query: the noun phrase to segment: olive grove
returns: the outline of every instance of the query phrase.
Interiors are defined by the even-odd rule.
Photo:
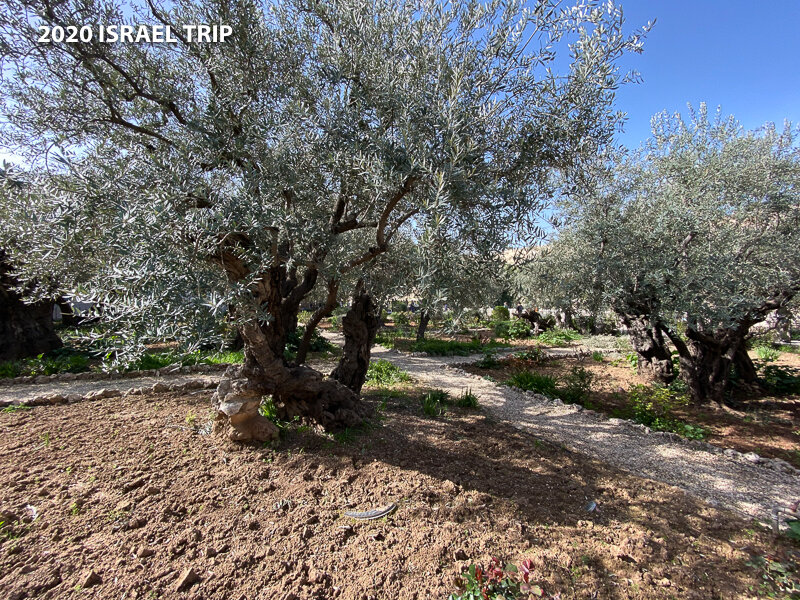
[[[220,315],[231,313],[244,341],[245,364],[228,372],[215,395],[219,430],[236,440],[273,438],[277,429],[257,412],[262,397],[271,394],[283,416],[302,415],[329,427],[354,426],[368,414],[358,395],[375,309],[364,279],[375,259],[390,251],[404,230],[424,229],[443,214],[452,235],[468,238],[477,231],[499,249],[536,231],[532,221],[554,190],[609,141],[620,115],[613,111],[614,90],[625,78],[615,65],[622,53],[640,50],[642,34],[624,34],[622,11],[612,4],[541,2],[530,9],[521,1],[477,3],[293,0],[277,3],[254,0],[142,0],[123,12],[121,3],[97,0],[8,0],[0,11],[1,104],[3,142],[34,165],[38,176],[21,212],[38,211],[35,221],[8,211],[17,235],[33,241],[18,262],[31,279],[58,267],[63,281],[104,307],[103,314],[130,348],[150,336],[186,339],[201,336]],[[353,308],[344,322],[346,339],[355,341],[331,378],[283,355],[288,333],[295,329],[300,306],[312,296],[327,298],[315,316],[321,318],[340,299],[342,281],[349,282]],[[176,44],[38,43],[37,24],[134,23],[173,25]],[[229,23],[233,32],[225,43],[194,43],[180,36],[180,23]],[[86,254],[83,268],[65,270],[55,264],[69,252]]]
[[[744,345],[751,328],[776,310],[786,307],[800,290],[800,148],[797,143],[797,131],[787,124],[782,131],[770,125],[748,133],[732,118],[709,115],[704,104],[685,121],[680,116],[660,115],[653,120],[653,137],[638,152],[600,164],[588,172],[578,192],[563,200],[565,226],[522,280],[554,304],[568,297],[586,311],[612,310],[627,328],[641,368],[666,383],[674,378],[672,347],[679,358],[679,372],[695,402],[723,403],[733,368],[740,382],[754,383],[757,375]]]

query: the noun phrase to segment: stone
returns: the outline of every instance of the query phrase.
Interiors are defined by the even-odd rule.
[[[749,452],[743,455],[743,456],[745,460],[751,463],[757,464],[763,461],[762,460],[762,459],[757,453],[753,452]]]
[[[158,382],[153,385],[151,389],[152,393],[161,393],[168,392],[170,387],[166,384],[162,382]]]
[[[175,590],[180,591],[186,590],[199,580],[199,576],[197,574],[193,569],[189,567],[184,570],[180,575],[176,583]]]
[[[83,572],[79,579],[78,584],[82,588],[89,588],[95,585],[102,583],[102,579],[100,577],[94,570],[88,570]]]
[[[152,556],[155,552],[151,549],[143,545],[142,545],[137,548],[136,555],[139,559],[146,558]]]

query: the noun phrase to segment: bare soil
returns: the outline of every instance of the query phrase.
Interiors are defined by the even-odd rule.
[[[686,422],[704,427],[709,432],[706,441],[725,448],[733,448],[741,452],[755,452],[767,458],[780,458],[800,468],[800,396],[795,395],[779,397],[768,395],[747,398],[741,395],[735,398],[743,405],[743,410],[716,410],[707,407],[687,406],[676,411],[676,417]],[[528,370],[556,377],[563,377],[576,367],[586,368],[594,376],[591,397],[591,408],[613,416],[624,416],[629,405],[629,391],[633,385],[652,383],[649,379],[639,375],[624,360],[615,361],[607,357],[601,363],[587,358],[553,358],[540,363],[508,356],[495,368],[483,369],[474,365],[467,365],[463,368],[470,373],[491,377],[502,383],[517,371]],[[800,368],[800,355],[784,353],[772,364]]]
[[[546,442],[480,413],[450,408],[445,418],[425,419],[419,407],[420,390],[366,396],[384,418],[373,427],[334,438],[302,426],[290,426],[279,449],[238,445],[199,432],[210,415],[209,393],[140,396],[0,413],[0,569],[0,598],[126,598],[293,599],[308,598],[377,599],[446,598],[455,588],[452,580],[472,562],[531,559],[547,598],[749,598],[758,595],[761,573],[745,564],[753,554],[789,555],[795,551],[730,512],[715,509],[667,485],[641,479]],[[396,502],[398,511],[382,520],[361,522],[342,516],[345,510],[365,510]],[[589,501],[597,502],[598,511],[586,511]]]

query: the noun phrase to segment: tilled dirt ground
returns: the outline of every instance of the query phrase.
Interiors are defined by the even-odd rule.
[[[173,394],[119,398],[0,414],[0,594],[0,598],[140,598],[301,599],[307,598],[378,599],[443,598],[454,590],[453,579],[472,562],[532,559],[546,598],[743,598],[756,596],[760,574],[746,563],[751,555],[789,550],[733,514],[710,507],[669,486],[641,479],[555,446],[477,412],[450,410],[445,418],[429,419],[420,413],[417,389],[408,396],[368,396],[384,418],[367,432],[350,432],[335,439],[303,427],[290,428],[279,449],[238,445],[198,432],[210,414],[209,392],[180,396]],[[365,510],[396,502],[397,512],[379,521],[358,522],[342,515],[346,510]],[[588,502],[596,502],[599,510],[587,512]]]

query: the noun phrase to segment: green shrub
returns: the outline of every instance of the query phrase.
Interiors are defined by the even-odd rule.
[[[436,417],[443,415],[446,411],[445,403],[449,401],[450,397],[448,393],[442,390],[433,390],[424,396],[421,401],[423,413],[427,416]]]
[[[780,395],[795,394],[800,394],[800,369],[792,367],[764,363],[757,366],[760,378],[769,392]]]
[[[302,310],[298,313],[298,317],[297,319],[299,324],[304,325],[310,320],[313,314],[311,311]]]
[[[585,404],[589,399],[594,378],[591,372],[582,367],[573,367],[563,380],[563,384],[557,387],[556,393],[559,398],[566,403]]]
[[[555,378],[545,375],[528,371],[519,371],[511,376],[505,383],[510,386],[514,386],[527,391],[533,391],[552,398],[557,398],[557,387]]]
[[[479,340],[475,339],[469,342],[433,339],[428,339],[418,342],[414,342],[411,346],[411,350],[415,352],[424,352],[433,356],[467,356],[480,353],[487,349],[506,346],[506,344],[495,342],[490,342],[486,344],[482,344]]]
[[[86,352],[69,348],[62,348],[45,354],[40,354],[35,357],[14,361],[0,362],[0,378],[9,378],[25,376],[50,375],[60,373],[75,373],[88,371],[91,355]]]
[[[509,335],[511,339],[523,339],[529,337],[531,333],[531,326],[527,321],[520,319],[515,319],[510,322],[509,329]]]
[[[495,350],[491,349],[485,350],[481,359],[474,363],[478,368],[486,369],[495,368],[500,364],[497,358],[497,354]]]
[[[367,373],[366,382],[375,385],[386,386],[410,381],[410,375],[395,365],[388,361],[380,358],[379,360],[370,362]]]
[[[629,392],[629,402],[634,420],[657,431],[664,431],[676,433],[690,439],[703,439],[707,436],[707,432],[703,427],[682,422],[676,419],[673,414],[676,409],[688,403],[688,396],[684,393],[678,392],[673,389],[658,384],[648,385],[634,385]]]
[[[594,351],[593,353],[592,351],[592,360],[596,362],[601,363],[604,361],[604,357],[603,353],[598,351]]]
[[[457,398],[455,404],[460,407],[465,408],[478,408],[479,402],[477,396],[473,394],[471,388],[468,388]]]
[[[493,308],[491,319],[493,322],[497,322],[506,321],[510,320],[510,314],[509,309],[502,305],[498,305]]]
[[[560,346],[567,345],[572,341],[577,340],[581,338],[580,334],[576,331],[571,329],[550,329],[539,334],[538,339],[541,343],[552,346]]]
[[[510,321],[497,321],[499,322],[494,322],[493,329],[494,334],[496,337],[500,337],[506,340],[510,338]]]
[[[521,360],[531,361],[537,363],[541,363],[546,361],[548,357],[545,351],[539,346],[535,346],[527,350],[516,353],[515,357]]]
[[[399,332],[390,330],[381,330],[376,336],[375,343],[383,346],[387,348],[395,348],[397,344],[397,338],[400,337]]]
[[[409,313],[405,312],[397,312],[393,314],[393,322],[396,328],[400,330],[404,330],[410,328],[410,317]]]
[[[755,351],[759,360],[766,362],[773,362],[780,357],[780,351],[770,346],[762,346],[764,345],[755,347]]]

